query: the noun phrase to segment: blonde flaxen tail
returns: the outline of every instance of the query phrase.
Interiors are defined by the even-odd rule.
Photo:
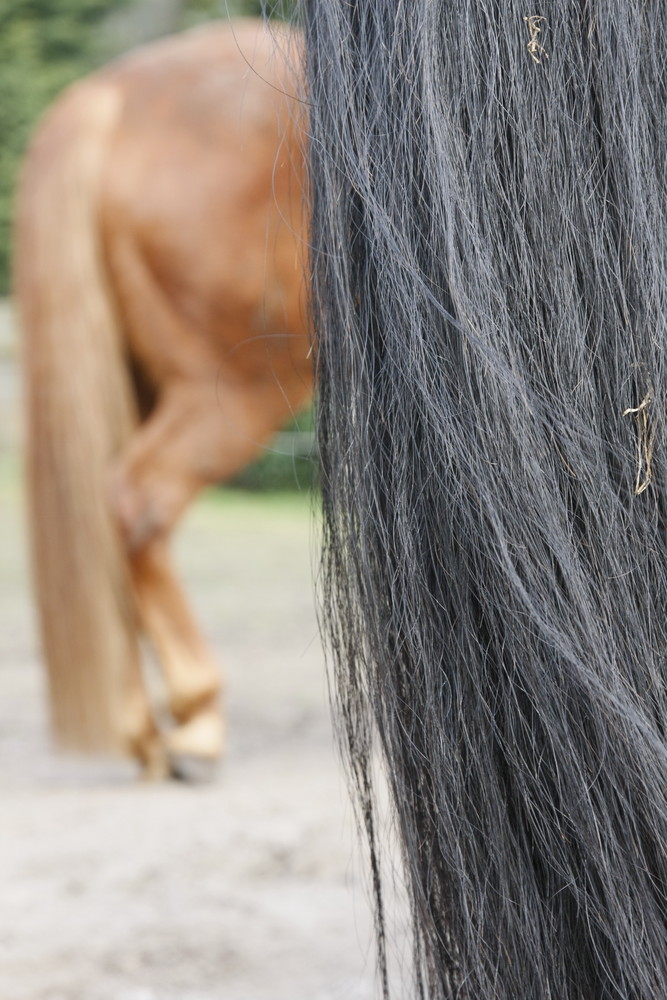
[[[110,461],[127,439],[136,421],[132,388],[102,262],[96,219],[98,191],[108,140],[120,110],[120,96],[111,86],[93,82],[69,89],[39,129],[24,168],[17,205],[15,280],[23,337],[27,425],[27,471],[33,571],[54,731],[60,745],[77,750],[126,749],[127,705],[124,699],[128,677],[137,669],[138,652],[127,562],[110,514],[107,496]]]

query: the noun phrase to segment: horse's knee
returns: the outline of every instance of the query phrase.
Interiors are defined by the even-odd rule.
[[[132,476],[128,469],[121,466],[112,472],[109,485],[109,502],[112,516],[129,554],[135,554],[169,532],[173,519],[170,513],[168,503],[163,500],[158,487]]]

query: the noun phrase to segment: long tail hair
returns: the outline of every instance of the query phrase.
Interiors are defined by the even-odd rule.
[[[553,0],[533,8],[516,0],[312,0],[306,7],[311,143],[313,318],[318,341],[319,425],[325,522],[325,614],[338,687],[341,722],[379,882],[371,759],[376,744],[388,776],[414,918],[418,993],[441,1000],[653,1000],[667,995],[667,469],[665,459],[667,311],[666,129],[667,51],[660,29],[665,13],[657,0]]]
[[[108,137],[118,114],[118,94],[108,86],[90,83],[75,87],[60,100],[41,127],[26,162],[17,204],[15,285],[20,307],[26,387],[28,500],[33,553],[33,572],[55,734],[64,746],[86,750],[105,749],[118,744],[123,728],[124,706],[118,702],[131,664],[137,653],[127,567],[107,504],[109,461],[129,435],[134,422],[133,401],[118,330],[105,281],[96,226],[96,198]]]

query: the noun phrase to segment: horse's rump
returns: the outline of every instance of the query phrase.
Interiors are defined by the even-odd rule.
[[[302,344],[294,344],[295,334],[305,338],[304,305],[301,295],[301,234],[303,226],[303,151],[299,135],[303,119],[293,98],[298,91],[298,37],[277,26],[262,32],[254,20],[208,26],[136,51],[101,72],[99,78],[119,88],[123,110],[104,172],[100,211],[106,258],[125,322],[132,353],[150,369],[170,374],[179,366],[170,353],[178,354],[179,328],[195,329],[202,348],[198,356],[196,340],[189,345],[187,363],[192,373],[210,364],[210,351],[216,352],[227,377],[266,379],[271,364],[276,378],[291,379],[297,366],[302,380],[309,367],[299,362]],[[150,345],[150,309],[142,301],[146,284],[153,288],[155,309],[169,310],[170,333],[159,341],[159,361]]]

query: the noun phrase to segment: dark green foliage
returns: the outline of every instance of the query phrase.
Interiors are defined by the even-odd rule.
[[[283,20],[292,20],[297,6],[295,0],[188,0],[183,15],[183,26],[187,27],[208,20],[230,16],[266,16]]]
[[[298,417],[273,440],[259,459],[240,473],[232,482],[231,486],[258,491],[307,491],[315,485],[319,468],[314,437],[312,410],[307,410]]]
[[[230,16],[259,16],[262,12],[262,0],[191,0],[186,5],[183,16],[183,26],[187,27],[209,20]]]

